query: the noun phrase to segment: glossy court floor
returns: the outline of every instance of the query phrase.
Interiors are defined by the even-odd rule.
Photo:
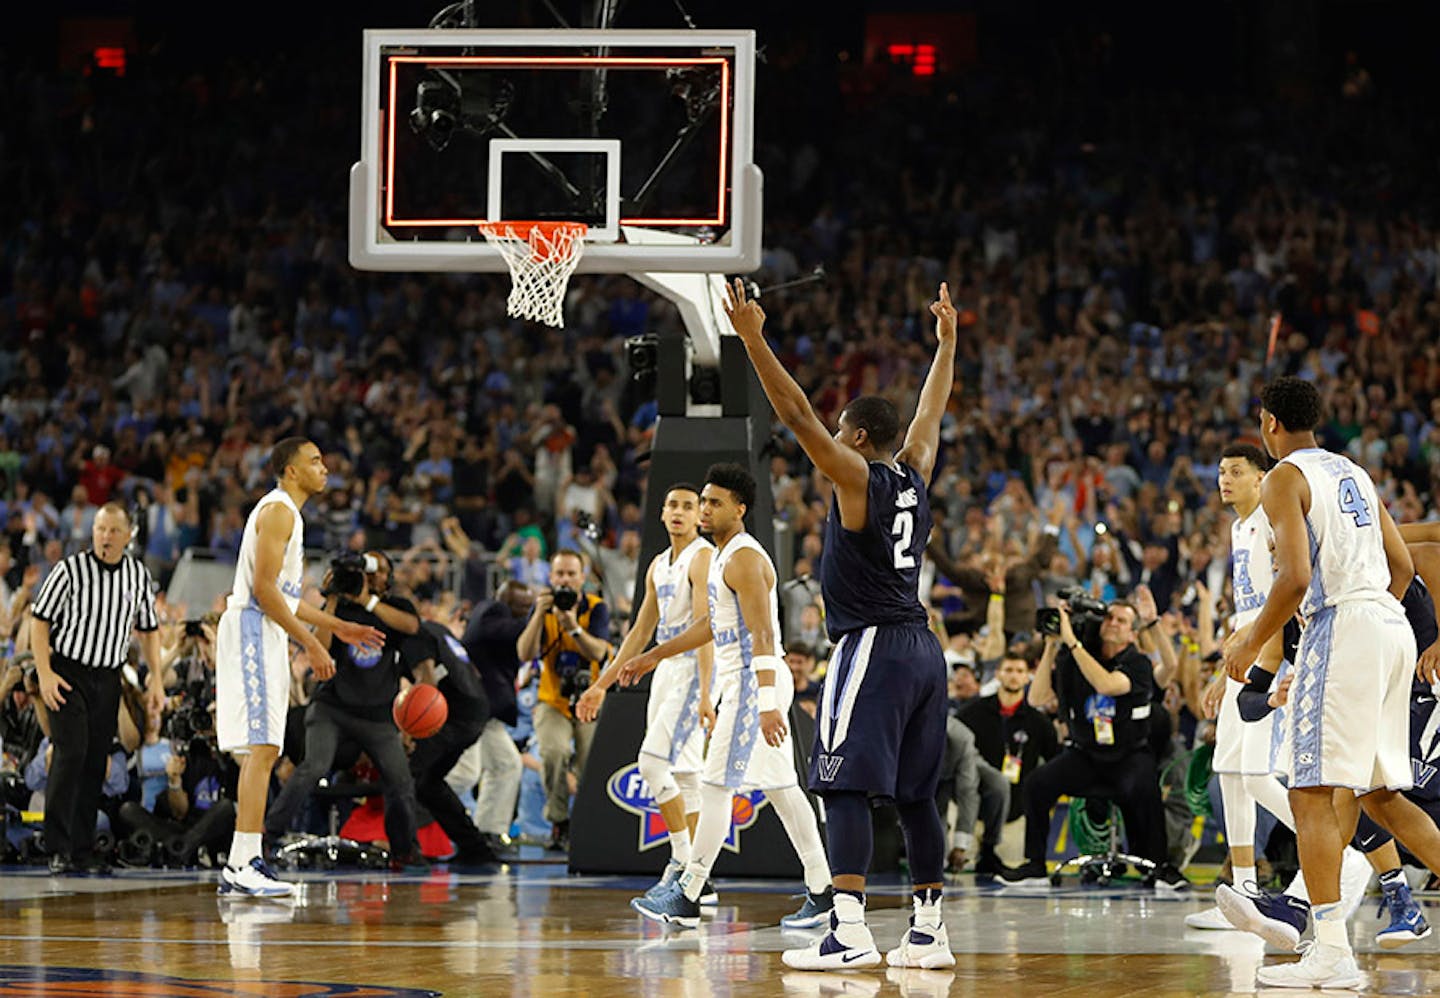
[[[1204,933],[1183,928],[1183,916],[1208,904],[1209,891],[1159,897],[1135,887],[1068,887],[1041,894],[979,888],[965,877],[948,892],[947,919],[958,966],[951,972],[877,970],[842,974],[796,973],[782,967],[780,951],[805,939],[777,929],[778,918],[797,905],[779,883],[720,881],[721,906],[697,931],[667,932],[632,913],[626,902],[649,882],[632,878],[568,876],[559,864],[521,864],[492,875],[451,875],[442,866],[425,876],[305,873],[303,896],[293,903],[218,899],[213,874],[126,871],[107,878],[51,877],[42,872],[0,867],[0,995],[271,996],[578,996],[639,998],[892,996],[1029,995],[1211,995],[1256,993],[1254,970],[1267,958],[1262,941],[1234,933]],[[1372,897],[1353,919],[1352,934],[1369,982],[1366,994],[1440,995],[1440,948],[1435,937],[1396,953],[1378,954],[1373,944],[1376,902]],[[873,891],[871,923],[882,949],[894,944],[908,915],[904,889],[894,881]]]

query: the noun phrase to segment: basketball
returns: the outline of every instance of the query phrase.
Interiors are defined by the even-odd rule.
[[[443,694],[434,686],[427,684],[417,684],[397,695],[392,708],[392,717],[401,731],[416,739],[428,738],[437,733],[445,723],[448,716],[448,704]]]

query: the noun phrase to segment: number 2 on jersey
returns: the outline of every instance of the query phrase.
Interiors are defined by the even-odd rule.
[[[892,536],[900,538],[894,543],[894,567],[898,569],[914,568],[915,560],[908,550],[912,541],[914,526],[914,519],[913,512],[909,510],[902,510],[897,513],[892,527]]]
[[[1368,527],[1373,521],[1369,505],[1353,477],[1347,476],[1339,481],[1338,490],[1339,507],[1342,512],[1352,517],[1357,527]]]

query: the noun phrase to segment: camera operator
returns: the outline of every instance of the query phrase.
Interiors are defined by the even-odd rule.
[[[354,740],[380,770],[385,804],[385,826],[394,865],[404,866],[419,856],[416,841],[416,802],[412,775],[400,734],[390,714],[406,670],[400,657],[404,639],[419,632],[420,621],[413,605],[404,598],[388,595],[393,567],[384,552],[374,551],[361,555],[346,552],[335,557],[324,583],[325,610],[340,619],[374,627],[385,633],[385,643],[379,650],[347,645],[322,627],[315,632],[334,658],[335,675],[318,686],[307,709],[304,757],[267,814],[265,832],[271,840],[279,839],[332,764],[341,740]]]
[[[229,758],[214,751],[214,723],[207,706],[182,694],[178,707],[163,712],[152,705],[146,705],[143,739],[136,760],[142,799],[124,803],[119,810],[120,822],[133,839],[141,831],[157,844],[179,840],[179,849],[171,857],[185,867],[196,864],[199,849],[204,846],[213,866],[218,864],[218,855],[227,850],[234,830],[236,786],[240,772]]]
[[[1045,861],[1051,809],[1061,795],[1110,798],[1121,808],[1131,852],[1158,865],[1148,884],[1174,890],[1187,888],[1189,882],[1168,862],[1164,818],[1156,763],[1149,742],[1153,671],[1150,659],[1135,646],[1138,610],[1122,601],[1105,606],[1074,593],[1055,611],[1037,613],[1037,626],[1045,635],[1045,647],[1028,695],[1031,706],[1044,705],[1055,691],[1070,740],[1056,757],[1035,771],[1024,785],[1026,824],[1025,863],[1002,874],[1009,883],[1048,883]],[[1083,614],[1084,642],[1077,637],[1071,612]]]
[[[569,831],[569,798],[568,773],[573,769],[577,781],[582,776],[597,722],[581,723],[574,718],[573,705],[595,679],[612,650],[608,641],[610,609],[601,598],[582,592],[588,564],[582,554],[572,549],[560,548],[550,559],[550,589],[537,595],[531,616],[516,642],[516,653],[522,661],[540,660],[542,669],[534,721],[547,797],[544,816],[553,826],[550,848],[568,850]]]
[[[457,849],[448,862],[453,865],[481,865],[499,860],[445,778],[468,748],[478,741],[490,715],[490,702],[480,675],[464,645],[441,623],[428,619],[422,620],[419,633],[407,641],[402,654],[406,661],[413,661],[416,675],[434,681],[446,700],[448,711],[444,725],[432,736],[417,742],[409,758],[418,801],[430,812]]]

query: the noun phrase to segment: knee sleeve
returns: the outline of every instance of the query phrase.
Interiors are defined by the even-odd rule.
[[[638,757],[638,768],[641,775],[651,790],[652,798],[657,805],[665,804],[679,795],[680,789],[670,771],[668,761],[642,752]]]
[[[823,892],[831,883],[830,871],[824,847],[820,837],[816,817],[805,792],[797,786],[766,793],[802,863],[807,890],[813,893]]]
[[[700,809],[700,779],[698,773],[671,773],[672,777],[679,789],[685,803],[685,810],[687,814],[697,814]]]
[[[1257,776],[1251,775],[1244,777],[1245,788],[1251,798],[1291,830],[1295,830],[1295,823],[1288,799],[1288,792],[1283,784],[1273,775]]]
[[[934,884],[943,882],[944,852],[944,829],[933,799],[896,805],[905,839],[913,884]]]
[[[827,838],[832,872],[837,875],[866,877],[872,859],[873,843],[873,832],[869,802],[864,792],[837,791],[824,794]]]

